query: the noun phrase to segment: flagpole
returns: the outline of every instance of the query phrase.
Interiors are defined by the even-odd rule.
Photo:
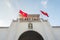
[[[40,17],[42,20],[43,17],[42,13],[40,11]]]

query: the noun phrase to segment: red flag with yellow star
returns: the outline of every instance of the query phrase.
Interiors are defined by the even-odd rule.
[[[42,14],[48,17],[49,17],[48,13],[41,10],[40,10]]]
[[[24,17],[27,17],[28,14],[24,12],[21,10],[20,9],[19,14],[20,14]]]

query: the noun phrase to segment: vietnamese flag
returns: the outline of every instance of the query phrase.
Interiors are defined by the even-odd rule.
[[[24,12],[21,10],[18,12],[22,15]]]
[[[40,10],[42,14],[48,17],[49,17],[48,13],[41,10]]]
[[[23,13],[23,16],[26,17],[27,17],[28,14],[27,13]]]
[[[21,10],[20,9],[19,14],[20,14],[24,17],[27,17],[28,14],[24,12]]]

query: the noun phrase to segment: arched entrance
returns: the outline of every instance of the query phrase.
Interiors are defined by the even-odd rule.
[[[34,31],[27,31],[25,32],[20,36],[18,40],[44,40],[42,36],[38,33]]]

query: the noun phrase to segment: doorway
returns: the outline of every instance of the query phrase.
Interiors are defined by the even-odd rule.
[[[42,36],[38,33],[34,31],[27,31],[23,33],[18,39],[19,40],[44,40]]]

